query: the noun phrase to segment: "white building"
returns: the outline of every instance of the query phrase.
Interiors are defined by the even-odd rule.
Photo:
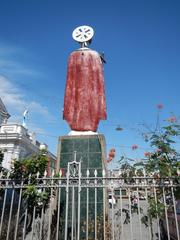
[[[10,117],[9,113],[8,113],[6,108],[1,99],[0,97],[0,126],[2,123],[6,123],[8,118]]]
[[[1,166],[9,170],[11,167],[13,160],[14,159],[19,160],[30,156],[39,152],[42,148],[46,148],[47,150],[47,145],[45,144],[40,144],[35,138],[35,134],[29,134],[27,128],[23,127],[21,124],[13,123],[7,123],[7,119],[8,119],[10,115],[8,113],[1,99],[0,100],[0,149],[4,154],[4,158]],[[50,174],[53,168],[54,170],[56,166],[56,158],[52,153],[48,152],[48,155],[49,161],[47,172]]]

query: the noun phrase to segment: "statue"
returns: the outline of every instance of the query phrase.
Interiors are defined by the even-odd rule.
[[[88,26],[82,26],[77,28],[73,32],[73,38],[81,44],[81,48],[71,53],[69,59],[68,64],[66,86],[64,100],[64,108],[63,117],[68,123],[71,129],[77,131],[91,131],[96,132],[100,120],[106,120],[106,112],[105,93],[104,88],[103,59],[101,55],[95,51],[88,48],[87,47],[91,40],[94,34],[94,32],[92,28]]]

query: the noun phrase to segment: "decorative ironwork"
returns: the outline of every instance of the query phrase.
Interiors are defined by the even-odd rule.
[[[123,170],[119,171],[118,175],[109,174],[104,170],[100,175],[97,169],[94,172],[94,176],[90,176],[90,171],[88,168],[84,177],[81,173],[81,160],[77,161],[75,153],[74,161],[68,163],[68,168],[65,176],[61,175],[57,177],[53,173],[51,177],[47,177],[46,171],[43,178],[39,178],[39,173],[34,180],[30,175],[28,179],[11,179],[9,175],[5,176],[0,173],[0,239],[3,240],[25,240],[34,239],[41,240],[62,239],[66,240],[95,239],[102,240],[141,239],[156,239],[155,236],[159,239],[165,235],[169,238],[179,239],[180,213],[180,202],[176,196],[176,192],[180,190],[180,177],[176,176],[169,178],[157,178],[146,176],[144,171],[144,176],[126,177],[122,178]],[[37,193],[46,195],[48,199],[47,203],[33,200],[30,204],[25,196],[26,190],[31,190]],[[101,208],[99,199],[102,197],[102,204]],[[103,210],[100,213],[99,209]],[[147,215],[151,212],[151,215]]]

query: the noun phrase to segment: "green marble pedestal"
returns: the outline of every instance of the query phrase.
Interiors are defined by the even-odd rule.
[[[97,176],[102,177],[102,170],[105,169],[106,155],[106,148],[104,135],[100,134],[95,135],[69,136],[63,136],[59,138],[58,150],[57,171],[58,173],[61,168],[64,176],[65,176],[67,171],[68,166],[68,162],[72,162],[74,159],[74,152],[76,152],[76,160],[77,162],[81,161],[81,171],[82,177],[86,177],[87,169],[89,169],[90,177],[94,177],[95,168],[97,171]],[[94,187],[81,187],[80,198],[80,239],[87,239],[86,233],[88,227],[88,239],[95,239],[95,226],[97,226],[96,230],[97,234],[96,238],[99,240],[103,239],[103,210],[105,202],[105,189],[92,186]],[[69,188],[68,197],[68,234],[67,239],[71,239],[72,235],[72,221],[77,221],[78,211],[78,195],[79,189],[77,188],[73,190],[70,186]],[[65,230],[65,223],[66,215],[65,211],[67,203],[67,189],[62,189],[60,202],[61,204],[61,217],[60,215],[61,223],[61,236],[64,240]],[[77,224],[76,222],[73,232],[77,232]],[[72,211],[75,216],[74,220],[72,220]],[[72,196],[74,196],[74,200],[72,200]]]
[[[71,136],[63,136],[59,138],[58,150],[57,163],[57,170],[58,172],[60,168],[66,171],[67,169],[68,162],[70,162],[74,160],[74,153],[76,150],[76,160],[81,162],[82,175],[84,175],[86,170],[89,169],[91,177],[94,173],[94,170],[97,168],[98,172],[102,172],[102,169],[105,168],[106,153],[105,140],[104,135],[100,134],[96,134],[98,135],[93,135]]]

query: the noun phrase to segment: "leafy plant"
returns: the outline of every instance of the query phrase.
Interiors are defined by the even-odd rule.
[[[133,165],[126,162],[122,165],[124,172],[125,176],[127,176],[127,171],[132,174],[130,176],[143,176],[143,170],[145,170],[147,176],[152,176],[156,179],[156,183],[161,183],[161,178],[167,178],[167,180],[172,177],[175,178],[174,182],[178,180],[180,164],[180,157],[179,153],[176,148],[176,142],[180,135],[180,127],[175,116],[173,116],[164,121],[164,126],[160,126],[159,121],[159,114],[158,117],[155,129],[152,130],[150,127],[146,127],[147,132],[142,134],[146,142],[152,147],[152,151],[144,153],[146,159],[138,163],[133,164]],[[170,194],[171,196],[171,190],[164,188],[164,193],[161,188],[157,193],[156,199],[149,197],[148,198],[148,205],[147,214],[143,215],[141,219],[142,223],[144,223],[146,227],[150,224],[152,238],[153,240],[153,232],[152,225],[153,219],[163,218],[165,213],[165,205],[163,197],[163,194],[165,194],[165,198]],[[174,191],[175,199],[180,199],[180,187],[174,187]],[[122,156],[121,161],[124,160]]]

